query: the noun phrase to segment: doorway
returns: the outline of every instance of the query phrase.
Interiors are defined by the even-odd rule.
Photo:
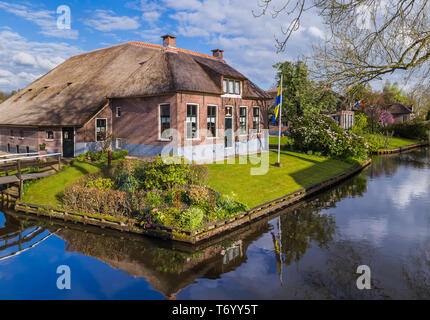
[[[74,128],[63,128],[62,131],[62,137],[63,153],[63,157],[68,158],[73,158],[74,156],[74,147],[75,149],[74,142]]]
[[[232,148],[233,146],[233,107],[229,106],[226,106],[225,109],[225,148]]]

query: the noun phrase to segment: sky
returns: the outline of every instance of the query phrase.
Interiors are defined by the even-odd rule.
[[[281,28],[288,26],[290,18],[283,14],[274,20],[270,14],[256,18],[253,13],[260,13],[259,0],[128,0],[122,1],[116,0],[94,1],[84,0],[56,1],[52,0],[38,1],[0,1],[0,90],[6,92],[24,87],[74,55],[130,41],[139,41],[157,44],[162,44],[161,36],[168,33],[177,36],[175,46],[211,55],[211,49],[223,49],[226,61],[263,89],[270,89],[274,87],[275,79],[275,71],[272,66],[277,62],[297,59],[311,54],[311,46],[324,38],[324,28],[319,16],[311,12],[306,12],[299,29],[291,38],[284,52],[278,54],[275,45],[275,37],[282,37]],[[70,29],[63,29],[68,20],[63,19],[65,11],[60,11],[65,5],[70,9]],[[273,0],[279,8],[284,0]]]

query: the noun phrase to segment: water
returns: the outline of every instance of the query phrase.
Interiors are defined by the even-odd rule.
[[[196,247],[173,244],[111,231],[65,223],[53,223],[45,219],[36,219],[14,213],[0,214],[0,299],[252,299],[430,299],[430,165],[429,148],[409,153],[375,158],[371,167],[357,176],[298,207],[288,209],[218,240]],[[356,286],[356,270],[359,265],[368,265],[372,273],[372,290],[359,291]],[[61,291],[56,288],[57,277],[56,270],[59,265],[69,265],[72,275],[72,290]]]

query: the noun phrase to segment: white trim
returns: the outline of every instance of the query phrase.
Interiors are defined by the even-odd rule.
[[[185,124],[185,140],[190,141],[199,141],[201,140],[200,135],[200,126],[199,128],[200,123],[199,119],[200,113],[200,105],[197,103],[186,103],[186,108],[185,117],[186,115]],[[188,138],[187,135],[187,124],[188,112],[187,114],[188,109],[188,105],[195,105],[197,106],[196,111],[197,112],[196,117],[197,122],[196,125],[197,130],[195,138]]]
[[[120,118],[121,116],[122,115],[118,115],[118,111],[120,111],[121,114],[121,107],[119,106],[120,107],[116,107],[115,112],[115,116],[116,118]]]
[[[252,121],[253,125],[252,129],[252,133],[261,133],[261,107],[259,106],[253,106],[252,109]],[[259,117],[258,123],[258,127],[257,131],[255,131],[254,124],[254,109],[258,107],[259,113],[258,119]]]
[[[170,130],[171,128],[172,119],[171,110],[171,104],[169,103],[161,103],[159,104],[158,105],[158,137],[157,141],[166,142],[170,142],[171,140],[166,138],[162,138],[161,135],[161,106],[164,105],[169,105],[169,110],[170,126]]]
[[[215,136],[209,137],[209,136],[205,138],[209,139],[217,139],[218,137],[219,131],[218,127],[219,123],[218,106],[219,105],[211,104],[207,104],[207,112],[209,106],[214,107],[216,108],[215,123]],[[206,115],[206,130],[207,128],[207,120],[208,118],[206,113]]]
[[[249,125],[248,126],[249,119],[248,106],[239,106],[239,136],[246,136],[248,135],[248,131]],[[240,110],[242,108],[246,108],[246,115],[245,120],[246,118],[245,129],[245,133],[243,134],[240,132],[241,128],[240,117],[241,119]]]
[[[123,138],[116,138],[115,143],[115,148],[117,149],[121,149],[122,139]]]
[[[231,131],[232,129],[231,136],[232,143],[231,147],[226,147],[225,144],[226,131],[225,124],[225,120],[224,123],[224,140],[223,145],[224,143],[224,149],[231,149],[235,148],[235,113],[234,106],[230,105],[225,105],[224,108],[224,120],[226,119],[225,114],[225,108],[227,107],[231,107],[232,109],[231,117],[226,117],[232,119],[232,126]]]
[[[106,137],[108,133],[108,127],[107,118],[95,118],[95,142],[100,142],[102,141],[98,141],[97,138],[97,120],[105,120],[106,122]]]

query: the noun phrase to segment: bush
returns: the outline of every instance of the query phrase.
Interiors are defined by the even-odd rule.
[[[72,186],[66,187],[62,196],[63,207],[66,209],[83,213],[94,213],[104,215],[109,215],[118,217],[134,217],[146,210],[147,206],[144,192],[129,193],[116,190],[100,190],[92,188],[84,188],[73,184]]]
[[[154,189],[163,190],[168,190],[177,187],[194,184],[202,184],[205,180],[207,176],[207,168],[193,165],[183,164],[165,164],[159,156],[156,160],[149,162],[142,162],[136,166],[133,173],[138,182],[141,189],[148,190]]]
[[[188,209],[180,215],[180,224],[182,228],[193,229],[197,227],[202,225],[203,220],[204,216],[204,212],[201,208],[193,206]]]
[[[121,191],[128,192],[135,192],[138,186],[138,182],[131,173],[126,172],[119,175],[116,181],[116,189]]]
[[[85,188],[93,188],[102,191],[111,190],[114,184],[114,183],[111,179],[107,178],[107,179],[102,178],[98,178],[98,179],[88,181],[85,185]]]
[[[410,139],[427,140],[428,136],[429,125],[419,121],[410,121],[401,123],[396,123],[386,126],[384,129],[385,132],[394,132],[394,136],[406,138]]]
[[[367,158],[368,152],[368,147],[364,138],[353,133],[347,133],[344,129],[340,128],[334,120],[324,115],[312,115],[310,116],[296,118],[292,123],[290,131],[292,137],[294,141],[294,149],[304,152],[313,151],[313,153],[319,152],[330,157],[342,159],[354,159],[363,160]]]
[[[361,112],[356,112],[354,116],[354,124],[350,130],[350,132],[354,133],[355,134],[360,135],[362,136],[366,131],[368,127],[368,120],[367,115]]]
[[[217,198],[216,203],[215,212],[216,216],[215,219],[218,220],[228,218],[238,213],[248,210],[249,208],[247,205],[234,200],[230,197],[226,196],[221,196],[221,195]]]

